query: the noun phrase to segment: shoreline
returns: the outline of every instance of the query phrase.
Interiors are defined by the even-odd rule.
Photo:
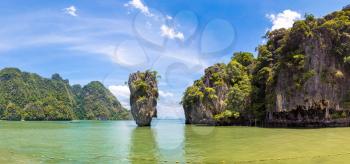
[[[311,121],[307,122],[299,121],[288,121],[284,120],[276,121],[270,121],[268,124],[267,122],[254,124],[254,122],[249,123],[249,122],[234,123],[218,124],[186,124],[184,119],[157,119],[153,121],[181,121],[181,123],[185,126],[211,127],[250,127],[270,129],[280,128],[283,129],[312,129],[341,128],[345,128],[350,127],[350,120],[341,120],[323,121],[325,122],[319,121]],[[62,121],[53,120],[23,121],[16,121],[4,120],[0,120],[0,122],[13,123],[20,123],[24,122],[29,123],[72,123],[91,122],[96,122],[100,123],[113,122],[134,122],[134,120],[76,120],[66,121],[68,120]],[[153,122],[156,123],[150,126],[151,127],[157,125],[157,123]]]

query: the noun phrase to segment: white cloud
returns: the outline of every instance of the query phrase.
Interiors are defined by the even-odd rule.
[[[184,113],[183,107],[178,103],[180,102],[171,101],[173,102],[162,102],[160,101],[157,106],[157,115],[159,119],[183,119],[185,118]]]
[[[160,96],[165,98],[168,97],[172,97],[175,95],[173,93],[160,90],[159,89],[159,94]]]
[[[293,23],[297,20],[301,19],[301,14],[295,11],[290,10],[288,9],[289,10],[285,10],[281,13],[276,14],[278,15],[273,14],[269,14],[268,13],[267,18],[269,18],[272,23],[271,31],[272,30],[283,28],[288,28],[292,27]]]
[[[77,10],[75,6],[69,6],[71,7],[64,8],[65,13],[75,17],[79,15],[77,15]]]
[[[174,31],[176,30],[163,24],[160,28],[161,30],[161,36],[166,37],[170,39],[174,39],[176,38],[180,40],[184,40],[184,36],[182,32],[180,32]]]
[[[171,16],[167,15],[166,14],[166,19],[171,20],[173,19]]]
[[[148,16],[152,16],[151,12],[150,12],[148,7],[147,6],[143,4],[141,0],[132,0],[127,3],[123,5],[125,6],[128,7],[133,7],[139,10],[144,14]]]
[[[130,91],[127,85],[112,85],[107,88],[113,93],[111,94],[114,94],[124,107],[128,108],[129,110],[130,108],[130,104],[129,100],[130,96]]]
[[[40,10],[36,12],[20,14],[11,16],[6,22],[7,26],[1,27],[0,30],[0,51],[3,52],[13,50],[20,50],[24,48],[39,48],[51,45],[56,45],[65,50],[67,50],[74,55],[77,51],[86,55],[97,54],[109,58],[114,62],[114,52],[117,46],[124,38],[128,38],[132,36],[132,31],[128,23],[131,20],[121,19],[93,17],[76,17],[76,19],[72,20],[66,17],[62,17],[62,11],[52,11]],[[49,24],[49,29],[47,24],[39,23],[42,22],[46,22],[54,19],[55,21]],[[13,21],[15,20],[22,20],[20,21]]]
[[[25,43],[25,45],[30,46],[40,45],[47,44],[67,44],[76,43],[80,42],[80,43],[84,40],[81,38],[70,36],[61,35],[53,34],[48,34],[46,35],[38,36],[29,41]]]

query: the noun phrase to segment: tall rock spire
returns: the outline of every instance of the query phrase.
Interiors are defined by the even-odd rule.
[[[153,117],[157,117],[157,112],[156,108],[158,95],[157,76],[157,72],[148,70],[144,72],[138,72],[130,74],[128,83],[130,91],[130,98],[131,112],[135,121],[138,126],[150,126]]]

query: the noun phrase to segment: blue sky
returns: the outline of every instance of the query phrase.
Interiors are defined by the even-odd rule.
[[[205,68],[217,62],[227,62],[234,51],[248,51],[256,54],[255,49],[258,45],[264,43],[262,36],[269,30],[284,27],[290,27],[295,20],[302,19],[305,13],[311,13],[318,17],[337,10],[350,3],[350,1],[340,0],[224,0],[217,1],[209,0],[174,1],[164,0],[61,0],[54,1],[39,0],[1,0],[0,5],[0,58],[0,68],[9,67],[17,67],[25,71],[37,73],[45,77],[49,77],[54,73],[58,73],[65,78],[69,79],[71,84],[80,84],[84,85],[91,81],[97,80],[103,82],[118,98],[124,106],[128,107],[128,89],[125,83],[130,73],[139,70],[153,69],[158,71],[162,77],[159,83],[160,97],[158,108],[160,118],[183,118],[183,111],[179,104],[183,92],[193,81],[201,76]]]

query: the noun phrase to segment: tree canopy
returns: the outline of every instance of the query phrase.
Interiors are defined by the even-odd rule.
[[[129,118],[128,112],[122,107],[117,99],[99,82],[92,82],[83,88],[78,85],[70,86],[68,80],[64,80],[59,74],[54,74],[50,79],[42,77],[34,73],[22,72],[16,68],[6,68],[0,71],[0,119],[9,120],[61,120],[84,119],[120,119]]]

